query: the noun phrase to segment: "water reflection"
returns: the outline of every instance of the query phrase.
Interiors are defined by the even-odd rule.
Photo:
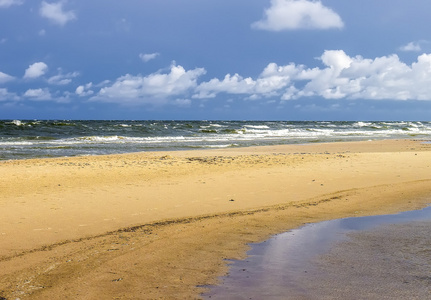
[[[291,298],[300,299],[307,293],[303,284],[304,280],[310,280],[309,275],[313,273],[315,266],[310,262],[313,258],[326,252],[333,246],[335,242],[345,240],[350,232],[369,230],[380,225],[395,224],[417,221],[431,221],[431,206],[422,210],[405,212],[393,215],[375,216],[339,219],[312,224],[284,233],[277,235],[262,243],[252,244],[252,248],[248,253],[246,260],[234,261],[227,276],[222,278],[222,284],[211,288],[210,292],[202,296],[206,299],[284,299],[288,294]]]

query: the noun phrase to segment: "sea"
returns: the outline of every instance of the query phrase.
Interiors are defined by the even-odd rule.
[[[268,145],[297,144],[350,141],[393,139],[420,139],[428,142],[431,138],[431,122],[385,122],[381,121],[369,122],[317,121],[177,121],[101,120],[0,120],[0,160],[14,160],[18,159],[81,156],[149,151],[166,151],[242,147]]]

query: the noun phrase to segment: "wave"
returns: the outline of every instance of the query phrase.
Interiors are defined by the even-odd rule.
[[[271,128],[267,125],[244,125],[245,128],[261,129],[268,129]]]
[[[10,159],[31,157],[87,155],[144,151],[238,147],[264,145],[324,142],[396,138],[416,138],[429,140],[431,136],[431,122],[418,122],[404,121],[400,122],[370,121],[346,122],[292,122],[282,121],[278,122],[252,121],[79,121],[62,120],[52,121],[28,120],[6,120],[0,122],[0,159]]]

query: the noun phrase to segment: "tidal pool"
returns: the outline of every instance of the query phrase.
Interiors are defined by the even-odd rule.
[[[205,299],[382,299],[431,299],[431,219],[431,206],[421,210],[404,212],[400,214],[339,219],[306,225],[297,229],[277,235],[262,243],[252,244],[246,260],[232,261],[228,275],[221,278],[221,285],[210,287],[210,291],[201,296]]]

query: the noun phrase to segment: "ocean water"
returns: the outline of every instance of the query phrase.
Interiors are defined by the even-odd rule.
[[[54,157],[92,155],[148,151],[181,150],[238,147],[284,144],[295,144],[325,142],[410,138],[427,140],[431,138],[431,122],[326,122],[252,121],[117,121],[37,120],[0,120],[0,160],[33,158],[40,157]]]

